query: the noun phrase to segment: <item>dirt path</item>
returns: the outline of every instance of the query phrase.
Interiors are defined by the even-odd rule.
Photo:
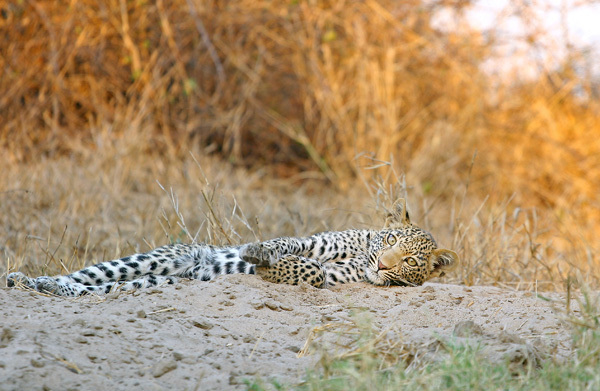
[[[297,357],[311,332],[316,326],[331,325],[333,330],[321,340],[322,347],[346,337],[335,333],[336,325],[347,324],[357,309],[367,309],[377,328],[388,329],[389,338],[402,341],[408,346],[417,346],[422,360],[440,354],[440,340],[472,340],[481,345],[491,360],[508,359],[516,363],[550,357],[567,357],[570,351],[570,332],[551,302],[526,292],[512,292],[490,287],[470,287],[436,284],[413,288],[383,288],[360,284],[341,287],[335,290],[321,290],[306,286],[275,285],[250,275],[230,275],[207,283],[194,281],[101,299],[89,297],[71,300],[11,289],[0,289],[0,390],[48,390],[92,389],[203,390],[245,389],[244,379],[261,378],[296,383],[318,357],[315,353]]]

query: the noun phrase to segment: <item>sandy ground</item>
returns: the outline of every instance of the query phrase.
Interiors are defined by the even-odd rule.
[[[246,389],[244,380],[260,378],[268,384],[271,379],[296,385],[318,358],[318,352],[297,357],[314,328],[331,330],[316,340],[321,347],[333,346],[348,336],[340,333],[351,321],[353,314],[365,308],[377,328],[388,331],[385,337],[413,347],[417,353],[413,364],[444,355],[443,341],[470,341],[481,346],[489,360],[509,360],[517,365],[527,362],[556,358],[565,360],[570,354],[570,332],[557,303],[541,299],[529,292],[514,292],[491,287],[469,287],[431,283],[415,288],[384,288],[361,284],[342,286],[334,290],[321,290],[308,286],[275,285],[249,275],[229,275],[210,282],[186,281],[180,284],[101,298],[93,297],[70,299],[44,296],[31,292],[5,288],[0,290],[0,390],[78,390],[82,389],[209,390]]]

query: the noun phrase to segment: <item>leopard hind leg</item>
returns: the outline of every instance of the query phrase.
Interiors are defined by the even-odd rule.
[[[65,276],[53,277],[45,276],[30,278],[19,272],[9,274],[7,281],[7,286],[22,286],[39,291],[64,296],[77,296],[89,293],[105,293],[115,286],[121,286],[124,290],[155,286],[166,282],[173,283],[178,279],[174,277],[182,277],[197,263],[202,261],[211,250],[208,246],[201,244],[174,244],[160,247],[149,252],[131,255],[117,260],[109,261],[90,266]]]
[[[175,284],[180,280],[176,277],[170,276],[163,276],[150,274],[130,281],[111,281],[96,285],[86,285],[79,283],[75,283],[71,281],[64,283],[60,282],[61,277],[56,278],[48,277],[38,277],[36,284],[36,290],[53,294],[60,296],[69,296],[74,297],[89,294],[106,294],[112,291],[126,291],[144,288],[154,287],[165,284]]]
[[[68,276],[54,277],[43,276],[35,278],[30,278],[19,272],[8,274],[7,281],[8,287],[17,287],[22,286],[39,292],[68,297],[75,297],[90,294],[105,294],[115,290],[122,291],[127,291],[136,289],[153,287],[165,284],[174,284],[180,280],[175,276],[145,275],[137,279],[126,281],[111,281],[95,285],[90,285],[72,281]]]

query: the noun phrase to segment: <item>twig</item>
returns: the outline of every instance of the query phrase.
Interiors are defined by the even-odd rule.
[[[264,329],[263,331],[257,340],[248,358],[249,361],[251,359],[253,354],[257,348],[257,347],[259,343],[262,339],[266,331]]]
[[[167,308],[150,312],[145,315],[149,315],[156,314],[166,312],[176,310],[176,308],[174,307],[169,307]]]
[[[201,37],[203,42],[206,47],[211,58],[214,64],[216,69],[219,82],[217,88],[218,91],[221,91],[225,82],[225,72],[222,64],[219,58],[215,48],[211,41],[202,21],[199,16],[195,7],[192,0],[187,0],[188,7],[191,15],[195,22],[196,27]]]

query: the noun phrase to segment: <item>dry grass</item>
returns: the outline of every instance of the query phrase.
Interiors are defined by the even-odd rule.
[[[112,259],[132,252],[145,251],[165,243],[203,241],[223,245],[263,239],[284,235],[302,235],[317,230],[342,229],[349,226],[375,227],[381,224],[373,205],[353,206],[354,194],[345,199],[334,193],[315,192],[316,185],[295,183],[291,180],[268,179],[262,171],[249,172],[212,158],[197,159],[191,156],[183,161],[169,161],[160,155],[132,154],[128,148],[120,152],[111,147],[102,154],[75,161],[69,158],[54,159],[41,162],[6,166],[0,175],[0,180],[6,190],[2,192],[0,220],[4,273],[10,262],[11,269],[18,268],[32,274],[63,273],[81,268],[86,263]],[[122,140],[121,146],[130,143],[130,148],[135,148],[137,140]]]
[[[600,233],[600,123],[597,82],[588,70],[585,55],[573,49],[558,68],[540,64],[538,78],[504,80],[481,71],[481,65],[492,56],[499,39],[495,31],[480,33],[463,24],[455,31],[440,30],[433,22],[436,12],[447,7],[460,15],[471,2],[364,0],[198,2],[193,0],[142,2],[84,0],[60,5],[54,1],[15,2],[0,6],[0,92],[0,229],[4,258],[32,273],[63,273],[80,267],[89,260],[104,260],[171,241],[199,239],[221,244],[349,227],[378,227],[377,214],[396,197],[408,195],[415,221],[432,230],[441,243],[458,249],[464,264],[454,279],[469,284],[495,283],[523,289],[563,289],[566,279],[577,270],[596,287],[600,281],[597,238]],[[538,50],[543,31],[527,36],[532,49]],[[516,17],[531,18],[531,4],[523,7]],[[201,162],[201,170],[187,152],[191,151]]]
[[[414,221],[431,230],[442,245],[457,249],[463,265],[446,282],[472,284],[494,284],[517,289],[563,290],[566,279],[574,272],[586,270],[584,259],[568,258],[540,239],[549,230],[548,221],[526,212],[510,213],[507,203],[491,208],[485,203],[479,208],[467,198],[460,210],[461,199],[456,199],[452,205],[444,205],[429,197],[419,198],[397,178],[398,185],[390,187],[371,182],[348,191],[333,190],[319,182],[273,179],[262,171],[250,171],[210,158],[197,160],[192,156],[182,161],[167,161],[164,157],[130,154],[110,149],[104,153],[75,162],[67,157],[34,164],[7,165],[0,175],[0,182],[12,186],[2,193],[0,220],[3,260],[0,273],[18,269],[32,275],[68,273],[95,262],[109,260],[135,252],[144,251],[166,243],[195,240],[224,245],[288,235],[305,235],[318,231],[356,228],[379,228],[383,220],[381,216],[394,199],[408,194]],[[585,279],[597,283],[597,276],[591,272]],[[444,206],[449,206],[452,220],[448,220]]]

